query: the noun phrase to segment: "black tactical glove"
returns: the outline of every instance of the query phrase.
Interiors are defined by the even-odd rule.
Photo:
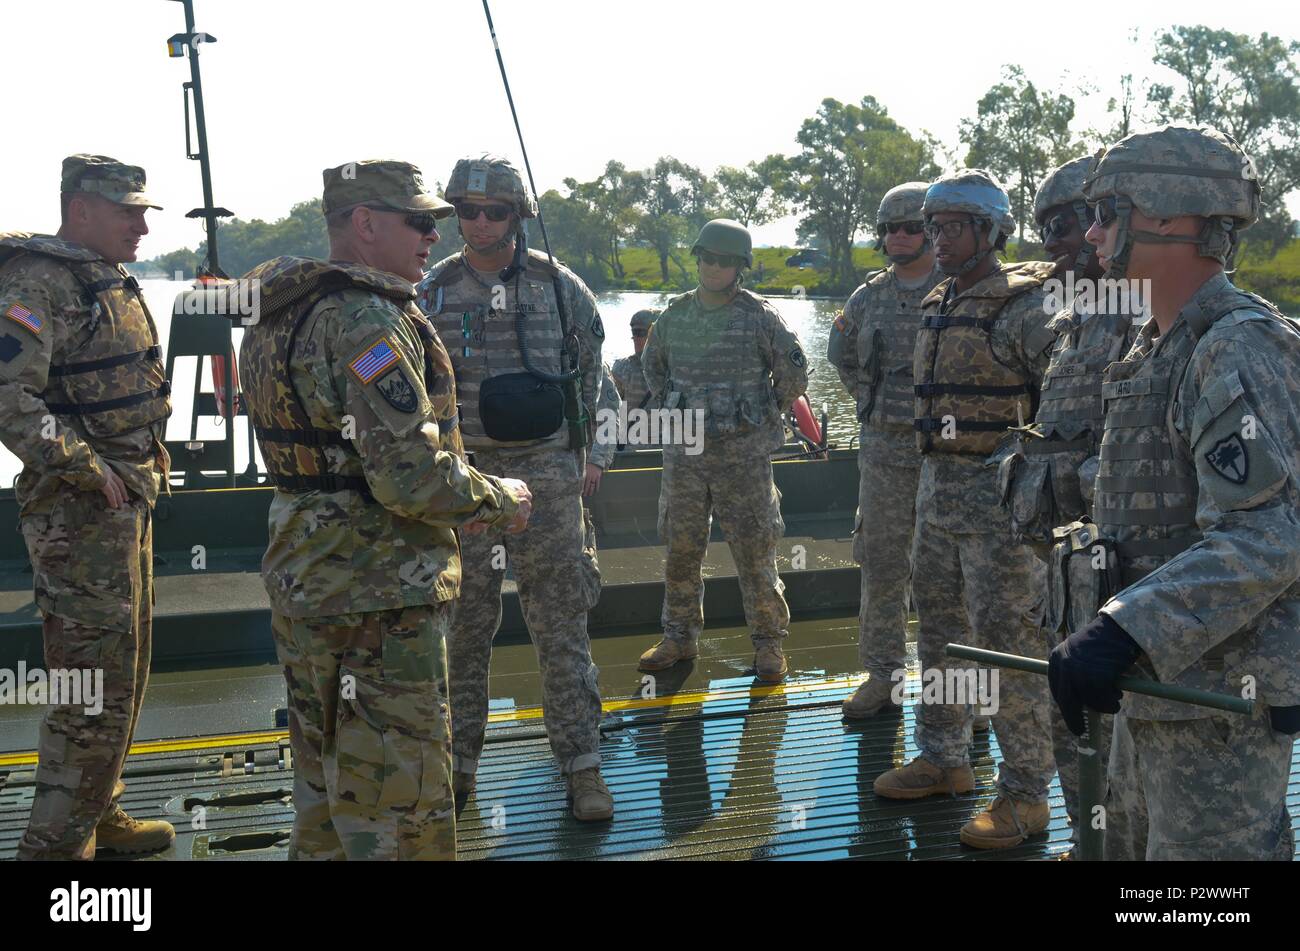
[[[1291,706],[1287,707],[1270,707],[1269,712],[1272,729],[1283,734],[1292,735],[1300,732],[1300,706]]]
[[[1122,692],[1115,686],[1116,682],[1141,654],[1141,647],[1107,614],[1099,614],[1092,622],[1057,646],[1050,654],[1048,675],[1051,691],[1068,727],[1076,735],[1081,736],[1086,732],[1085,707],[1105,713],[1119,712]]]

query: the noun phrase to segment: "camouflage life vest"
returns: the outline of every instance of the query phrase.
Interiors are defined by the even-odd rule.
[[[899,285],[893,269],[881,272],[867,281],[865,285],[872,288],[857,338],[857,357],[859,366],[866,372],[870,385],[856,394],[859,418],[874,429],[902,432],[913,431],[915,400],[913,365],[917,334],[921,324],[921,303],[941,278],[938,271],[919,287],[908,289]]]
[[[780,414],[771,383],[770,368],[762,359],[758,335],[765,301],[742,287],[725,307],[703,317],[695,291],[672,299],[659,318],[670,330],[670,363],[665,406],[671,409],[704,410],[707,434],[728,435],[749,432],[773,423]],[[728,320],[722,325],[720,318],[725,314]]]
[[[91,304],[91,334],[74,352],[64,355],[65,363],[50,365],[47,387],[39,396],[54,414],[76,418],[90,437],[112,437],[144,428],[171,416],[170,392],[155,324],[136,281],[119,266],[109,265],[96,252],[51,236],[14,233],[0,237],[0,264],[19,253],[39,254],[56,259],[80,282]]]
[[[317,427],[292,381],[291,364],[296,337],[316,305],[327,295],[351,287],[388,298],[411,324],[424,347],[424,381],[440,431],[440,448],[463,455],[457,422],[456,398],[451,361],[432,327],[413,304],[414,291],[410,283],[394,275],[360,265],[285,256],[267,262],[245,275],[244,281],[260,281],[261,307],[259,321],[245,332],[241,353],[249,412],[268,475],[277,488],[287,491],[354,491],[372,500],[358,453],[342,432],[342,421],[334,428]],[[343,451],[334,455],[334,464],[325,448],[331,446]]]
[[[1012,427],[1030,422],[1034,416],[1034,393],[1030,378],[998,361],[992,352],[990,336],[1006,306],[1016,297],[1040,287],[1053,273],[1053,265],[1043,262],[1028,262],[1003,266],[956,299],[952,311],[942,313],[951,280],[939,284],[925,300],[925,315],[918,333],[914,364],[915,416],[918,450],[985,456],[995,451],[1001,437]],[[942,438],[950,421],[955,421],[954,438]],[[1050,342],[1050,332],[1043,328],[1043,348]]]
[[[455,372],[455,382],[460,401],[462,435],[467,449],[486,449],[504,446],[569,447],[569,437],[562,419],[556,431],[540,439],[502,442],[487,435],[480,412],[480,394],[485,380],[508,374],[528,373],[521,356],[517,317],[522,316],[523,337],[532,366],[541,372],[558,375],[568,369],[568,361],[563,359],[563,338],[553,284],[558,272],[543,254],[530,250],[523,273],[506,282],[494,280],[485,285],[459,255],[450,258],[422,289],[422,302],[440,337],[447,342]],[[494,296],[504,293],[503,309],[494,308]]]

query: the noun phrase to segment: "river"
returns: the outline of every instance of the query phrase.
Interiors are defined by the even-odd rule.
[[[830,416],[829,435],[832,441],[846,446],[858,431],[852,402],[824,357],[829,329],[841,305],[841,301],[785,298],[771,300],[791,329],[799,336],[809,359],[810,374],[809,397],[818,413],[825,403]],[[631,316],[639,309],[662,306],[670,295],[656,293],[615,291],[596,295],[607,334],[602,356],[607,363],[630,354],[633,348],[628,327]],[[168,439],[188,439],[196,359],[179,357],[173,373],[173,416],[169,425]],[[157,321],[165,353],[169,334],[169,317],[176,294],[189,287],[189,283],[159,279],[140,282],[147,302]],[[19,460],[0,446],[0,485],[10,486],[22,467]],[[219,438],[222,421],[217,418],[201,418],[198,424],[197,438]],[[246,420],[237,420],[238,432],[236,467],[241,470],[246,466]],[[211,391],[210,379],[205,379],[203,389]],[[243,331],[236,329],[236,348]]]

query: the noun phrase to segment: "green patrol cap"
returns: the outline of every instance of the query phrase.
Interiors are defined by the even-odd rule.
[[[453,213],[453,207],[425,188],[420,170],[410,163],[387,160],[367,160],[349,163],[323,171],[323,190],[322,213],[326,215],[360,205],[369,205],[394,211],[411,213],[428,212],[441,219]]]
[[[87,154],[75,154],[64,159],[62,164],[61,193],[85,192],[98,194],[117,204],[148,207],[162,210],[162,206],[155,204],[145,193],[146,174],[143,168],[126,164],[107,156]]]
[[[655,321],[659,315],[658,311],[651,309],[644,309],[636,312],[632,317],[630,321],[630,326],[632,330],[648,330]]]

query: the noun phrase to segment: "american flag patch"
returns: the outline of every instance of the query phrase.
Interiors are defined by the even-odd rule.
[[[350,368],[364,384],[368,384],[384,371],[400,361],[400,356],[391,346],[386,339],[381,339],[358,356],[349,364]]]
[[[6,311],[5,316],[21,324],[35,334],[39,335],[43,326],[43,320],[20,304],[15,303]]]

